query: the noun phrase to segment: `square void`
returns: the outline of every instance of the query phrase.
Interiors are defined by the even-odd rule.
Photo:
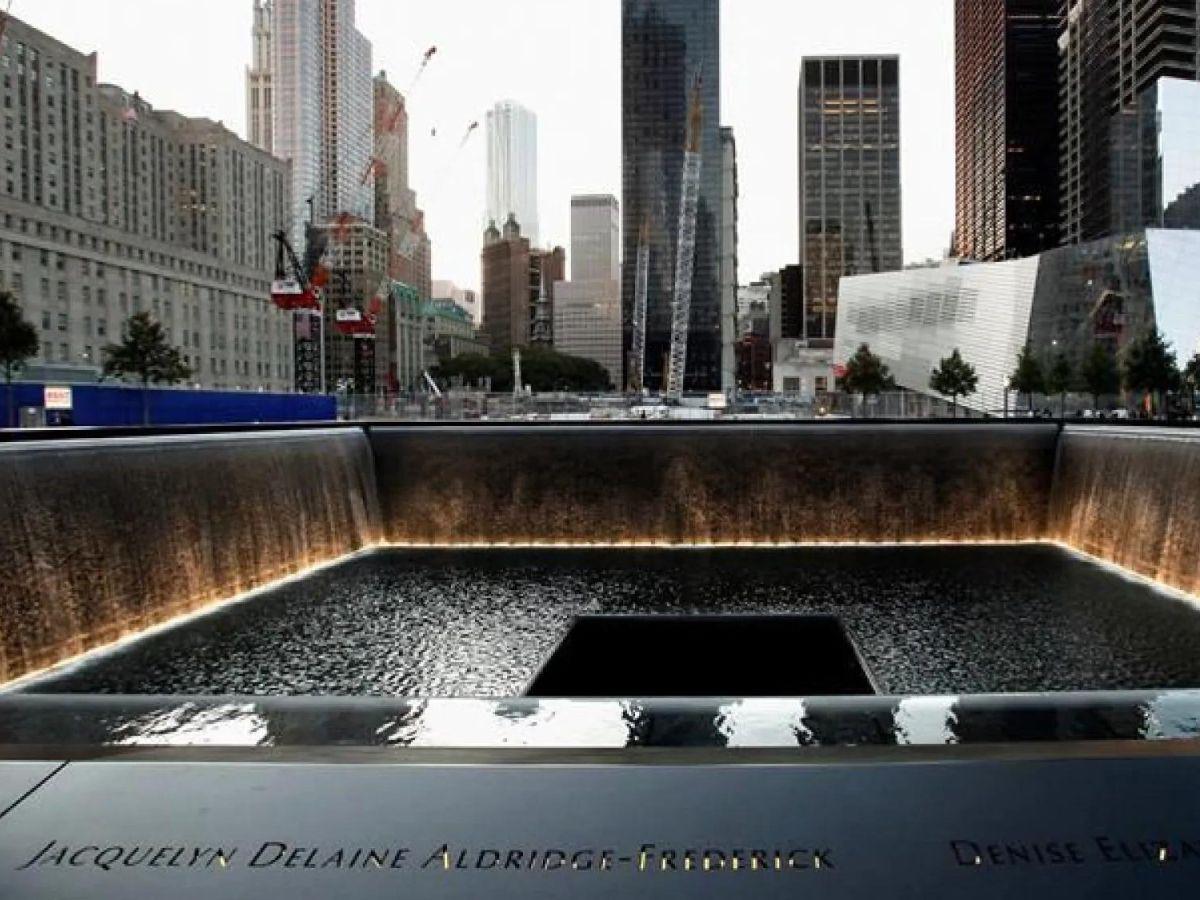
[[[741,615],[719,616],[675,615],[579,616],[527,688],[527,697],[751,697],[871,695],[877,691],[853,641],[837,617],[813,615]]]

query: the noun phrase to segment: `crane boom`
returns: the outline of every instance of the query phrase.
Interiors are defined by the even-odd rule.
[[[649,265],[648,220],[643,220],[640,231],[637,252],[630,360],[629,388],[636,393],[641,393],[644,388],[644,382],[648,286],[649,276]]]
[[[671,340],[665,391],[666,398],[678,400],[683,395],[695,258],[696,228],[702,158],[700,143],[702,119],[702,109],[700,103],[700,79],[698,75],[693,83],[689,120],[688,136],[681,179],[681,196],[674,293],[672,307]]]

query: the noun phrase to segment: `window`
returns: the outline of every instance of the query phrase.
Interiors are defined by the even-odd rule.
[[[42,324],[41,326],[43,330],[51,330],[51,314],[47,311],[42,311]]]
[[[68,327],[68,315],[65,313],[58,313],[57,319],[58,331],[63,332],[67,331]]]

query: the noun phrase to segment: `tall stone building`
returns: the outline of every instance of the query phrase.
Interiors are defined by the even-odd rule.
[[[955,0],[956,135],[956,255],[973,260],[994,261],[1037,254],[1059,243],[1058,112],[1058,38],[1062,21],[1059,0]]]
[[[355,0],[273,0],[271,23],[271,64],[273,153],[292,163],[292,243],[299,248],[303,240],[303,222],[311,215],[316,223],[324,223],[343,213],[373,223],[375,190],[367,174],[372,158],[374,138],[371,44],[355,27]]]
[[[1108,236],[1121,216],[1113,196],[1122,189],[1114,182],[1113,159],[1128,123],[1121,120],[1135,109],[1160,78],[1200,81],[1200,10],[1194,0],[1062,0],[1063,29],[1060,38],[1060,164],[1063,240],[1070,245]]]
[[[274,110],[273,69],[273,0],[253,0],[252,63],[246,70],[247,90],[247,127],[248,141],[255,146],[274,154],[273,121]]]
[[[26,315],[39,330],[40,351],[29,377],[93,380],[98,374],[105,345],[119,340],[126,318],[143,311],[160,320],[194,372],[191,382],[206,388],[290,390],[292,385],[291,319],[269,302],[275,255],[270,235],[289,221],[289,165],[246,143],[218,123],[157,110],[139,96],[115,86],[97,84],[97,56],[79,52],[12,17],[0,43],[0,90],[6,123],[0,155],[0,280],[15,292]]]
[[[374,126],[376,137],[374,161],[372,168],[375,191],[375,225],[389,236],[388,276],[413,286],[423,302],[432,297],[431,243],[424,226],[424,212],[418,208],[416,195],[409,185],[408,150],[408,117],[404,98],[388,80],[385,72],[379,72],[374,81]]]
[[[685,386],[686,390],[717,390],[721,383],[721,367],[719,242],[722,229],[722,147],[720,137],[720,3],[716,0],[622,0],[622,103],[623,251],[622,297],[625,356],[631,346],[638,238],[645,223],[650,251],[645,367],[647,387],[658,390],[663,384],[671,337],[671,320],[683,167],[691,92],[698,78],[703,120],[700,144],[702,163]]]

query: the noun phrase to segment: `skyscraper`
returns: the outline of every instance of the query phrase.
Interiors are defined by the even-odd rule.
[[[686,390],[716,390],[721,385],[721,353],[719,245],[722,223],[722,148],[720,136],[720,0],[622,0],[622,140],[624,241],[622,293],[625,356],[630,348],[638,238],[645,224],[650,252],[645,368],[647,387],[662,387],[670,344],[671,310],[680,215],[681,183],[691,90],[698,80],[703,119],[700,138],[701,180],[685,385]]]
[[[252,63],[247,69],[247,127],[249,143],[270,153],[274,152],[273,129],[273,85],[272,81],[273,63],[273,0],[253,0]]]
[[[539,303],[544,291],[548,304],[545,309],[547,338],[553,339],[554,293],[556,283],[564,281],[566,270],[565,249],[539,250],[531,248],[530,241],[522,235],[519,223],[510,215],[502,231],[490,224],[485,233],[481,256],[483,321],[482,332],[492,352],[507,353],[512,347],[528,347],[534,336],[534,323],[539,311]]]
[[[374,140],[371,45],[354,26],[354,0],[274,0],[272,24],[273,153],[292,163],[293,242],[300,245],[310,202],[315,220],[322,223],[343,212],[369,223],[374,223],[374,185],[364,176],[371,161]]]
[[[1060,165],[1064,243],[1080,243],[1107,236],[1119,214],[1114,208],[1113,158],[1116,144],[1128,124],[1120,119],[1134,108],[1161,77],[1200,80],[1200,13],[1195,0],[1062,0],[1063,28],[1060,45]]]
[[[895,56],[808,57],[802,60],[799,93],[799,218],[803,313],[793,334],[775,334],[774,374],[777,390],[789,379],[799,379],[796,391],[809,397],[827,375],[816,374],[831,364],[840,277],[902,268],[900,165],[900,114],[899,59]]]
[[[622,384],[622,346],[619,249],[619,202],[611,195],[583,195],[571,197],[571,281],[561,281],[554,285],[554,345],[560,352],[593,360],[605,368],[614,387]]]
[[[799,99],[800,155],[800,254],[804,272],[805,311],[802,338],[832,344],[839,281],[841,276],[894,270],[902,268],[900,169],[899,59],[895,56],[807,58],[803,59]]]
[[[620,280],[619,252],[619,229],[620,225],[619,202],[615,196],[606,195],[576,195],[571,198],[571,272],[573,281]]]
[[[991,261],[1033,255],[1059,244],[1058,115],[1058,37],[1061,25],[1060,0],[955,0],[956,129],[956,255],[976,260]]]
[[[537,163],[537,121],[534,113],[517,103],[510,100],[498,102],[486,115],[487,151],[487,192],[485,208],[485,225],[494,222],[499,229],[512,215],[532,246],[537,246],[539,238]]]

